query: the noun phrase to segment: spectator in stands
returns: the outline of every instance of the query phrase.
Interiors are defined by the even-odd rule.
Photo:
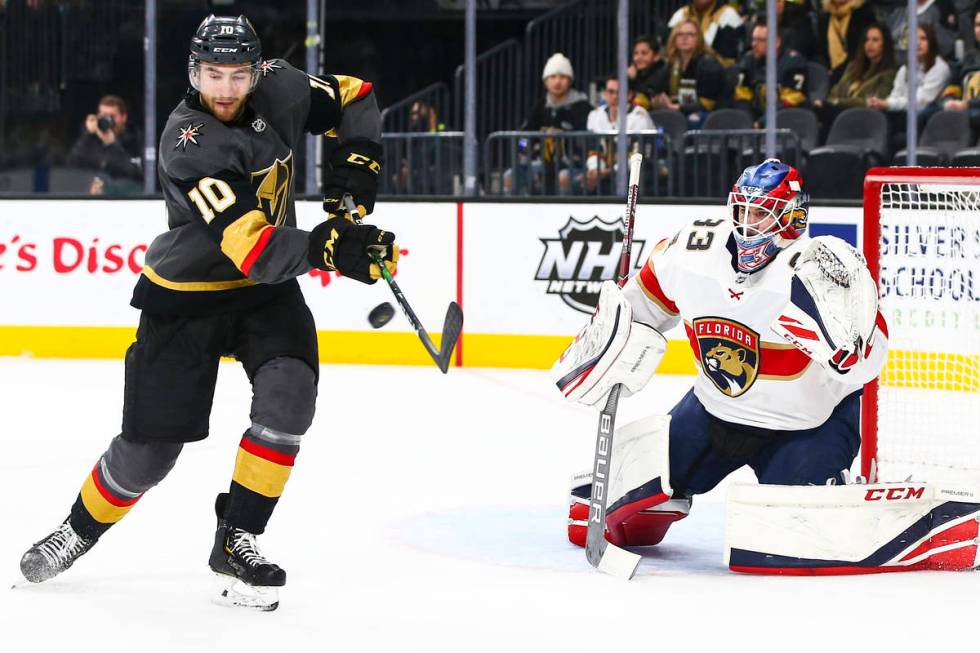
[[[573,88],[574,72],[570,61],[563,53],[555,53],[547,60],[541,77],[546,90],[545,96],[534,106],[521,127],[521,131],[539,131],[549,133],[556,133],[572,131],[585,131],[588,116],[592,108],[585,94]],[[529,152],[523,154],[529,158],[529,162],[516,164],[512,174],[504,174],[504,190],[510,192],[516,176],[517,192],[526,192],[529,180],[536,189],[542,177],[549,191],[555,182],[549,176],[557,169],[558,190],[562,194],[572,193],[572,178],[581,172],[580,158],[566,148],[564,139],[535,139]],[[528,163],[532,178],[528,180]]]
[[[452,171],[445,168],[445,162],[451,160],[457,144],[452,141],[433,138],[424,137],[405,139],[397,150],[401,154],[400,165],[391,167],[394,171],[391,178],[393,192],[420,194],[431,192],[451,192],[447,182]],[[417,100],[410,106],[407,132],[416,133],[436,133],[445,131],[445,124],[440,121],[436,108],[426,101]],[[409,166],[409,152],[412,159],[412,167]]]
[[[652,108],[679,110],[687,116],[689,129],[698,129],[708,114],[726,100],[726,82],[725,73],[715,54],[706,44],[696,21],[690,19],[679,22],[673,29],[667,45],[667,92],[653,97],[651,101]]]
[[[939,97],[950,78],[950,68],[937,51],[936,33],[930,25],[926,25],[918,27],[917,40],[918,69],[916,94],[917,112],[920,120],[935,111],[929,108]],[[868,107],[888,112],[893,144],[895,148],[904,147],[905,135],[905,115],[908,97],[907,66],[902,64],[897,73],[892,91],[885,100],[870,96],[865,103]]]
[[[546,91],[545,96],[534,106],[521,128],[522,131],[580,131],[585,129],[588,116],[592,108],[585,93],[572,88],[574,73],[570,60],[563,53],[555,53],[548,59],[543,70],[542,78]]]
[[[943,110],[950,111],[965,111],[969,114],[972,129],[975,133],[980,131],[980,49],[975,47],[965,53],[963,60],[956,67],[956,72],[952,84],[945,89],[941,105]],[[980,10],[975,10],[973,18],[974,39],[980,45]]]
[[[833,86],[824,102],[817,101],[813,103],[821,122],[822,128],[821,142],[825,141],[825,136],[837,115],[847,108],[866,106],[868,99],[872,97],[884,99],[891,93],[896,74],[893,43],[890,31],[879,24],[875,23],[865,28],[861,47],[857,51],[838,82]]]
[[[603,94],[604,103],[589,113],[586,127],[590,132],[603,133],[616,132],[618,128],[618,98],[619,84],[618,75],[610,74],[605,79]],[[605,188],[611,172],[615,170],[616,147],[614,139],[604,139],[595,150],[590,151],[587,159],[584,180],[584,187],[587,193],[594,193],[601,183]],[[626,125],[627,133],[654,129],[654,124],[648,112],[641,106],[635,103],[635,95],[633,89],[628,89]]]
[[[818,57],[828,66],[830,86],[834,86],[839,82],[848,64],[860,49],[861,39],[867,27],[876,21],[874,10],[866,0],[823,0],[823,10],[818,17]]]
[[[632,62],[627,71],[630,87],[636,94],[636,102],[645,109],[650,108],[650,99],[667,89],[666,64],[661,55],[661,48],[659,40],[655,35],[643,35],[634,40],[632,47]]]
[[[818,50],[817,37],[815,30],[815,17],[809,0],[776,0],[777,24],[779,31],[783,36],[785,47],[795,50],[808,60],[815,58]],[[749,23],[753,28],[755,24],[766,23],[766,0],[752,0],[747,2]],[[752,31],[748,29],[750,37]]]
[[[957,24],[955,10],[949,0],[917,0],[918,6],[917,17],[919,26],[931,26],[936,33],[937,51],[944,58],[951,59],[953,55]],[[903,1],[899,4],[893,2],[893,7],[887,14],[885,21],[891,30],[896,46],[896,55],[899,62],[906,62],[909,37],[908,32],[908,17],[907,2]]]
[[[128,112],[125,101],[117,95],[105,95],[99,101],[97,113],[87,115],[84,125],[84,131],[72,147],[67,159],[67,165],[99,172],[93,179],[90,189],[91,194],[112,194],[139,191],[143,176],[139,152],[140,144],[136,134],[127,128]]]
[[[672,16],[668,23],[668,28],[673,29],[683,20],[692,19],[697,22],[707,45],[716,52],[722,65],[729,66],[735,63],[740,51],[740,45],[744,33],[743,20],[736,9],[729,3],[721,0],[692,0],[689,4],[678,9]]]
[[[734,94],[735,106],[749,112],[756,120],[756,125],[761,127],[766,107],[766,57],[768,30],[765,24],[758,24],[752,29],[751,50],[744,55],[739,63],[738,78]],[[807,102],[807,80],[808,70],[807,61],[796,51],[783,48],[781,36],[776,34],[777,56],[776,72],[778,89],[777,107],[801,107]]]
[[[427,132],[432,133],[445,130],[445,125],[439,121],[438,115],[435,107],[426,102],[421,100],[417,100],[410,106],[408,132]]]

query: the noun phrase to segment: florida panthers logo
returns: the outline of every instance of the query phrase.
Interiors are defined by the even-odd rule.
[[[752,385],[757,377],[759,362],[759,347],[758,334],[743,325],[730,320],[709,317],[695,319],[691,327],[691,343],[700,362],[702,370],[721,392],[731,397],[736,397],[745,393]]]

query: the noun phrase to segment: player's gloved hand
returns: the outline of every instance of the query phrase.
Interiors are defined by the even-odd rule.
[[[827,236],[814,237],[799,257],[791,283],[790,300],[772,325],[773,329],[819,364],[838,374],[845,374],[871,355],[878,309],[878,289],[868,270],[863,255],[840,239]]]
[[[392,274],[396,273],[399,249],[395,241],[395,234],[367,224],[357,224],[345,217],[332,216],[312,230],[309,241],[308,260],[313,267],[328,271],[338,271],[345,276],[367,284],[373,284],[382,276],[380,268],[372,261],[371,253],[380,257],[387,270]]]
[[[354,139],[344,143],[333,152],[330,159],[332,171],[324,185],[324,193],[323,208],[329,214],[339,214],[344,211],[343,198],[346,193],[351,195],[361,217],[373,212],[377,191],[378,178],[382,165],[382,147],[375,142],[365,139]]]
[[[828,362],[830,367],[841,374],[845,374],[853,367],[860,362],[866,359],[870,354],[872,349],[873,333],[866,343],[861,337],[857,338],[855,342],[843,347],[838,348],[832,355]]]

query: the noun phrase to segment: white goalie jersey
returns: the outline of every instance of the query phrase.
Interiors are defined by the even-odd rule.
[[[682,320],[699,370],[693,391],[709,413],[724,421],[777,430],[804,430],[822,425],[842,399],[878,376],[887,352],[887,327],[877,308],[876,291],[859,254],[853,254],[874,295],[859,309],[838,301],[800,301],[812,295],[803,290],[798,263],[814,249],[815,239],[851,250],[838,239],[799,237],[762,270],[749,274],[736,272],[733,262],[732,220],[707,219],[697,220],[670,239],[660,242],[640,273],[631,278],[623,290],[633,309],[633,319],[665,332]],[[852,319],[867,331],[845,352],[838,343],[826,346],[843,313],[869,313],[870,317]],[[795,305],[805,305],[809,318]],[[840,289],[846,296],[853,288]]]

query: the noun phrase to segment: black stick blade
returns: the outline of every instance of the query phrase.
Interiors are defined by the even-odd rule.
[[[443,373],[447,373],[452,355],[462,330],[463,322],[463,314],[459,305],[455,302],[451,302],[448,308],[443,327],[440,351],[436,362]]]

